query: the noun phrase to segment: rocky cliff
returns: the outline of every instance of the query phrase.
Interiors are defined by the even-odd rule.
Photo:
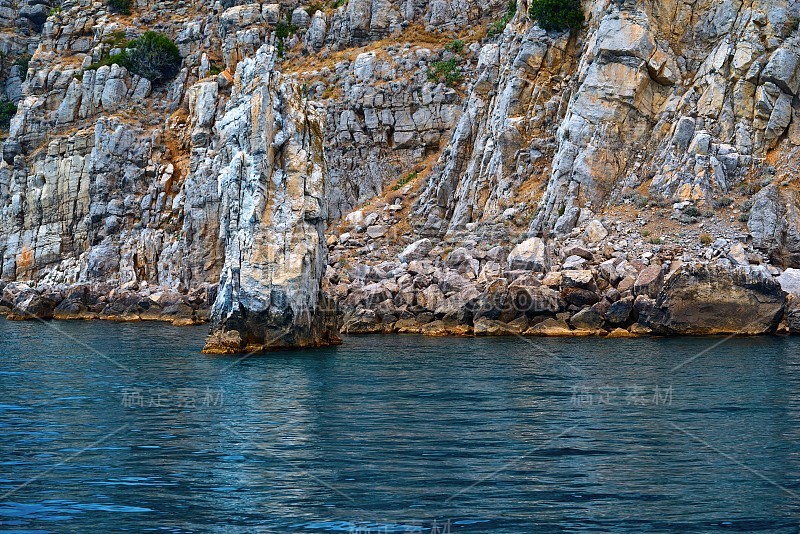
[[[212,328],[204,353],[235,353],[273,348],[319,346],[337,343],[335,311],[321,294],[326,250],[324,231],[326,219],[325,178],[327,174],[322,144],[322,121],[317,110],[301,97],[298,85],[275,72],[276,49],[264,44],[256,53],[238,64],[231,96],[222,115],[213,127],[217,134],[215,142],[208,149],[196,151],[211,168],[217,169],[220,195],[220,236],[225,252],[225,260],[211,317]],[[216,92],[216,82],[206,82],[211,85],[198,88],[197,93]],[[196,105],[203,97],[193,99]]]
[[[51,5],[40,2],[0,7],[1,82],[6,99],[16,104],[0,162],[0,216],[3,296],[0,306],[14,317],[157,319],[188,325],[212,319],[211,351],[245,350],[269,343],[298,345],[335,342],[331,316],[317,313],[329,292],[348,332],[503,333],[647,333],[774,332],[783,317],[784,296],[774,285],[785,270],[800,267],[797,183],[800,70],[800,3],[788,0],[667,2],[584,1],[582,28],[547,32],[529,16],[529,1],[395,0],[194,4],[137,0],[126,15],[112,12],[102,1],[70,0]],[[109,60],[149,29],[163,33],[176,42],[182,59],[177,77],[152,82]],[[720,293],[718,309],[733,310],[726,302],[747,302],[759,310],[757,327],[715,320],[710,307],[680,308],[676,298],[702,303]],[[713,291],[688,293],[680,280],[706,280]]]

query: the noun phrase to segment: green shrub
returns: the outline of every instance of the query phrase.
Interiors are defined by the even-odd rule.
[[[62,12],[62,7],[60,6],[56,6],[51,9],[49,13],[49,16],[53,16]]]
[[[127,58],[127,68],[133,73],[146,78],[152,82],[158,82],[170,79],[178,73],[182,60],[177,46],[165,35],[154,32],[148,31],[139,38],[131,42],[123,53]]]
[[[730,206],[734,203],[733,199],[729,197],[721,197],[714,202],[716,208],[726,208]]]
[[[103,43],[109,45],[110,49],[117,48],[125,48],[129,45],[129,41],[124,30],[116,30],[107,35],[103,40]]]
[[[103,66],[109,66],[115,64],[129,68],[129,65],[127,53],[124,51],[121,53],[107,56],[96,62],[88,66],[85,70],[96,70]]]
[[[447,86],[452,86],[457,84],[464,80],[464,76],[455,58],[445,61],[433,62],[428,72],[428,80],[434,82],[444,82]]]
[[[0,101],[0,129],[4,130],[8,130],[10,126],[10,120],[15,114],[17,110],[17,105],[12,102],[8,101]]]
[[[502,33],[508,24],[516,14],[517,10],[517,0],[509,0],[506,15],[499,20],[494,22],[490,25],[487,33],[488,37],[493,37]]]
[[[28,70],[31,57],[30,55],[23,55],[14,60],[14,65],[19,66],[21,76],[24,78]]]
[[[749,222],[749,218],[750,218],[748,213],[741,213],[738,218],[739,222],[745,223]]]
[[[465,46],[465,42],[459,39],[455,39],[450,43],[445,46],[445,49],[455,54],[461,54],[463,51]]]
[[[291,23],[290,15],[288,13],[285,21],[281,20],[277,23],[275,30],[276,42],[276,46],[279,57],[283,57],[285,50],[285,40],[298,31],[298,27]]]
[[[632,198],[632,203],[638,208],[644,208],[648,205],[649,201],[649,197],[636,193]]]
[[[126,15],[130,14],[131,0],[107,0],[106,4],[113,13],[122,14]]]
[[[346,4],[347,0],[334,0],[331,6],[335,9],[337,9],[345,4]]]
[[[156,83],[165,81],[175,76],[180,69],[181,61],[180,54],[175,44],[166,36],[152,31],[147,31],[139,38],[129,43],[128,48],[119,53],[104,58],[88,67],[88,69],[95,69],[107,65],[117,64],[126,68],[131,72]]]
[[[315,2],[310,5],[304,8],[308,15],[312,17],[318,11],[325,11],[325,6],[319,2]]]
[[[395,191],[399,190],[409,183],[414,180],[418,177],[418,172],[414,171],[405,176],[400,178],[392,189]]]
[[[583,25],[584,17],[580,0],[531,0],[529,11],[529,16],[534,20],[536,20],[541,28],[548,31],[554,30],[559,31],[579,28]]]
[[[690,217],[699,217],[701,214],[700,210],[697,207],[692,205],[693,206],[689,206],[684,210],[684,214]]]

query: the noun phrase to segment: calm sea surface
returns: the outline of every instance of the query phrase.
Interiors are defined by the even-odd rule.
[[[179,329],[157,324],[119,324],[95,322],[13,323],[0,319],[0,530],[11,532],[437,533],[620,532],[796,532],[800,531],[800,338],[733,338],[612,340],[592,339],[439,339],[399,336],[346,338],[342,348],[309,352],[290,352],[244,359],[200,355],[206,328]]]

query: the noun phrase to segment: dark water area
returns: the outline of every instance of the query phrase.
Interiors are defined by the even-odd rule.
[[[439,339],[410,336],[350,337],[338,348],[245,358],[201,356],[205,327],[178,329],[158,324],[119,324],[96,322],[11,323],[0,319],[0,530],[11,532],[443,533],[614,532],[799,532],[800,528],[800,338],[600,339]]]

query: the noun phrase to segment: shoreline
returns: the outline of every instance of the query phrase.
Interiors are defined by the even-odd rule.
[[[621,328],[611,330],[543,329],[535,333],[496,329],[476,331],[474,326],[462,325],[441,325],[442,321],[434,321],[430,329],[413,329],[393,326],[379,330],[364,332],[339,332],[339,336],[354,337],[412,336],[436,338],[489,338],[493,337],[518,338],[593,338],[597,339],[674,338],[694,338],[728,336],[737,337],[792,337],[799,334],[783,325],[773,332],[763,332],[757,333],[725,330],[696,333],[676,333],[634,332]],[[171,320],[167,318],[115,317],[45,317],[13,318],[4,313],[0,313],[0,319],[13,323],[47,322],[94,322],[124,324],[147,324],[179,328],[211,326],[211,321],[205,320],[196,322]],[[285,346],[274,350],[288,350]]]
[[[566,337],[627,338],[655,336],[784,335],[800,333],[800,305],[794,286],[798,272],[791,270],[776,278],[760,266],[751,268],[679,262],[630,266],[623,277],[613,267],[627,268],[623,260],[610,259],[596,266],[582,265],[578,268],[541,271],[533,262],[474,283],[459,273],[458,265],[445,271],[411,260],[408,270],[420,273],[386,276],[378,282],[349,281],[347,293],[337,293],[337,286],[324,288],[323,297],[314,312],[318,316],[333,316],[332,330],[344,335],[416,334],[431,337]],[[174,291],[145,284],[84,284],[36,289],[24,282],[0,283],[0,314],[10,320],[67,320],[162,323],[180,327],[209,324],[209,336],[220,335],[210,325],[211,305],[217,297],[217,287],[209,284],[190,290]],[[252,339],[225,352],[272,351],[293,343],[274,346],[269,339]],[[328,341],[309,338],[297,346],[327,346]],[[465,264],[478,263],[466,257]]]

